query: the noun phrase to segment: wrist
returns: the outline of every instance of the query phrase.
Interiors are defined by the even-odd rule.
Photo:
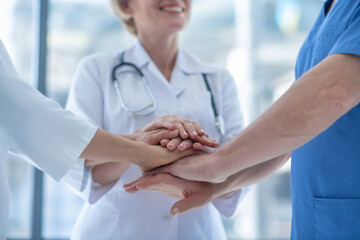
[[[219,183],[215,183],[213,184],[214,192],[213,199],[226,196],[231,193],[235,191],[233,190],[238,190],[233,188],[232,184],[234,180],[234,178],[235,177],[231,176],[224,181]]]
[[[226,145],[222,147],[221,147],[213,153],[216,160],[215,160],[217,164],[214,166],[217,170],[217,173],[219,177],[226,178],[248,167],[245,160],[249,157],[247,153],[246,148],[243,144],[235,148],[234,144],[230,143]]]
[[[134,147],[134,157],[131,161],[131,163],[136,165],[141,166],[143,165],[145,160],[149,160],[147,159],[152,157],[150,156],[152,152],[150,146],[147,144],[139,141],[139,142],[135,140],[136,141],[132,141],[132,143]]]
[[[225,194],[224,187],[224,183],[214,183],[212,184],[213,188],[213,194],[212,199],[213,199],[217,198]]]
[[[216,183],[220,183],[225,181],[229,175],[225,173],[227,173],[225,163],[224,161],[226,160],[226,152],[222,150],[224,149],[222,148],[220,148],[214,152],[211,155],[210,153],[211,158],[210,159],[209,164],[207,164],[207,168],[211,170],[210,176],[211,175],[212,177],[212,182]]]
[[[144,159],[147,151],[147,147],[148,147],[145,143],[139,142],[132,140],[134,137],[131,133],[131,135],[118,135],[117,138],[118,142],[119,143],[114,146],[114,157],[113,155],[114,160],[110,162],[127,162],[133,164],[139,165],[142,161],[140,160]],[[119,161],[119,158],[123,159],[121,160],[123,161]]]

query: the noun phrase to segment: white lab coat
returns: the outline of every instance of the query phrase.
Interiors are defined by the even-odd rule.
[[[46,172],[57,181],[73,166],[82,152],[91,140],[96,132],[97,128],[90,124],[81,120],[69,111],[65,111],[56,103],[46,98],[37,91],[32,88],[18,79],[10,59],[5,48],[0,39],[0,147],[0,239],[5,239],[8,214],[8,196],[7,181],[5,173],[4,159],[9,148],[12,150],[26,155],[32,159],[33,163]]]
[[[144,116],[133,116],[121,107],[121,101],[110,77],[113,67],[119,63],[119,53],[102,53],[85,58],[78,68],[69,95],[67,107],[75,113],[99,127],[117,134],[131,134],[137,129],[146,125],[156,118],[168,114],[176,114],[200,123],[204,129],[211,137],[224,144],[233,138],[240,132],[242,125],[242,117],[234,80],[227,71],[219,67],[203,63],[184,50],[180,49],[170,83],[163,76],[139,42],[125,53],[124,61],[133,63],[140,68],[148,81],[151,90],[157,102],[157,108],[155,112]],[[213,203],[196,210],[191,211],[178,217],[171,217],[169,213],[175,200],[158,192],[148,191],[143,191],[130,195],[123,190],[123,184],[134,180],[142,174],[137,166],[131,166],[120,178],[117,182],[109,186],[100,186],[92,181],[89,169],[84,170],[83,163],[70,171],[65,178],[70,185],[77,190],[82,191],[82,196],[88,201],[81,212],[73,232],[72,239],[84,239],[88,240],[109,239],[159,240],[192,239],[220,240],[226,237],[218,211],[227,216],[233,214],[240,198],[241,190],[228,195],[228,199],[215,199]],[[218,112],[224,117],[226,125],[226,135],[222,137],[215,125],[215,119],[209,95],[201,73],[206,73],[211,86]],[[134,101],[141,97],[135,89],[129,89],[128,93],[132,94]]]

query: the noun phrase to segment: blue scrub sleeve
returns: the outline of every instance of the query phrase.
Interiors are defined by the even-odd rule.
[[[357,6],[357,9],[351,19],[348,27],[340,37],[335,44],[330,52],[330,54],[351,54],[360,56],[360,6]]]

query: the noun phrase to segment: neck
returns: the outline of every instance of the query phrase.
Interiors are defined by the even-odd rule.
[[[151,33],[153,34],[139,34],[139,40],[149,55],[152,60],[167,80],[170,81],[171,76],[175,65],[178,48],[178,35],[174,34],[166,36],[160,36],[162,35]]]

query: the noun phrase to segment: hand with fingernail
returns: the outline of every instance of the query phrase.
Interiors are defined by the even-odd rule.
[[[216,198],[221,199],[229,199],[238,189],[243,189],[260,181],[267,177],[286,163],[290,156],[290,153],[288,153],[272,159],[266,162],[252,166],[237,173],[217,183],[211,183],[202,181],[188,180],[174,176],[173,173],[166,173],[162,172],[145,175],[130,183],[125,184],[124,188],[127,193],[135,193],[141,190],[149,190],[158,191],[176,199],[180,200],[173,205],[171,209],[171,215],[176,216],[192,209],[200,208]],[[177,161],[178,163],[183,161]]]
[[[206,134],[202,127],[198,123],[184,118],[176,115],[166,115],[162,117],[155,120],[144,128],[145,131],[154,130],[163,127],[170,130],[178,130],[179,135],[173,138],[165,138],[160,141],[160,143],[163,147],[167,147],[171,151],[177,149],[181,151],[185,151],[191,148],[204,152],[210,152],[209,148],[214,148],[218,146],[218,143],[214,140],[209,138],[208,134]]]
[[[142,171],[148,171],[161,166],[166,165],[182,158],[200,153],[209,153],[210,151],[207,147],[216,147],[218,144],[213,140],[207,138],[204,132],[198,124],[177,116],[164,116],[164,117],[156,119],[148,125],[142,128],[136,130],[133,134],[121,136],[133,141],[142,142],[148,145],[143,147],[148,148],[147,155],[136,163]],[[102,185],[107,185],[117,180],[131,165],[131,163],[123,162],[119,163],[108,163],[98,164],[92,160],[87,160],[85,165],[89,167],[92,166],[92,177],[94,181]],[[200,133],[202,133],[201,137],[197,132],[196,135],[202,139],[200,144],[191,138],[183,140],[180,133],[186,128],[191,130],[196,126]],[[165,146],[163,145],[164,140],[169,140],[169,144],[165,145],[168,148],[164,148],[159,145]],[[183,121],[184,128],[179,127],[180,121]],[[188,137],[195,136],[193,135],[188,135]]]
[[[185,180],[165,173],[161,173],[159,174],[151,175],[142,177],[130,183],[124,185],[125,191],[128,193],[134,193],[140,190],[149,190],[158,191],[163,193],[171,197],[178,199],[179,201],[174,204],[171,209],[171,215],[176,216],[181,214],[189,210],[199,208],[209,203],[212,199],[216,197],[217,193],[217,185],[205,182],[201,182]]]

